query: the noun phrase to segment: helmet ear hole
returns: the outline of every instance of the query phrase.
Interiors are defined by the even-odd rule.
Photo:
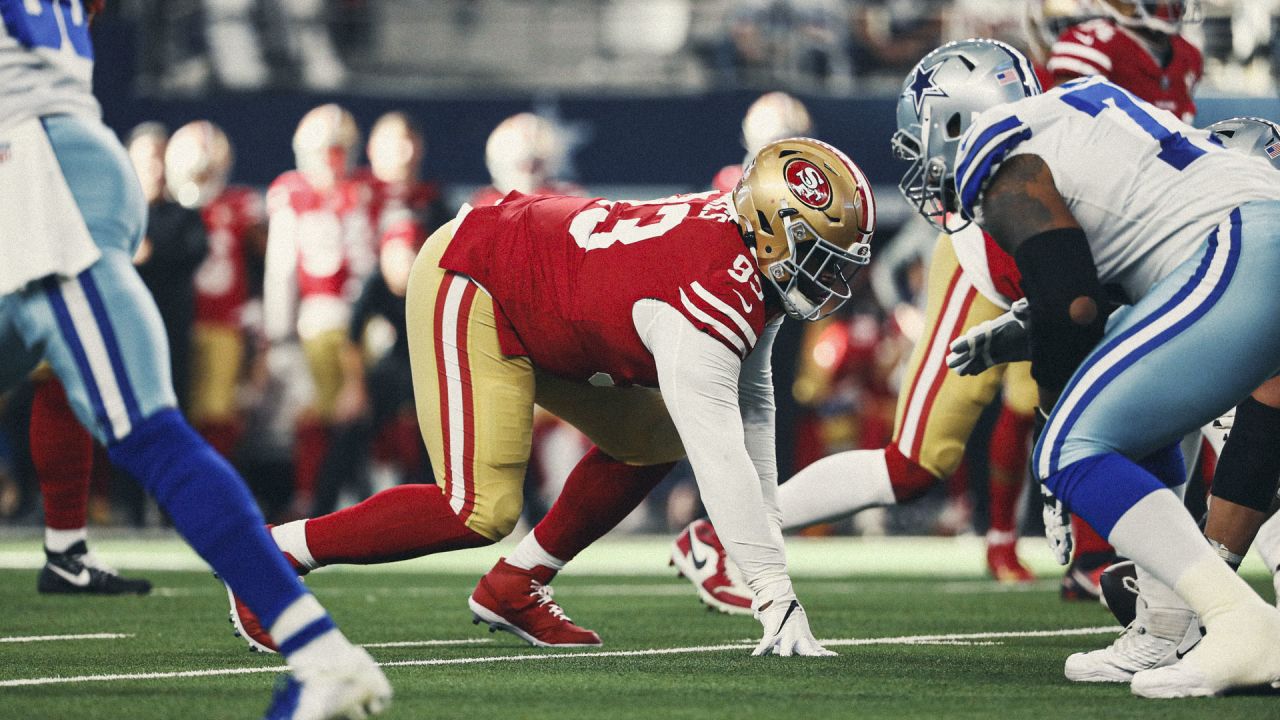
[[[948,139],[956,139],[961,133],[962,119],[959,113],[953,113],[946,123],[946,131]]]
[[[757,210],[759,226],[766,234],[773,235],[774,232],[765,214],[761,211]]]

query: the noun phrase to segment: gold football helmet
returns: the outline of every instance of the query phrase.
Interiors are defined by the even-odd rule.
[[[202,208],[217,197],[226,186],[233,162],[233,152],[228,138],[219,127],[209,121],[199,120],[187,124],[176,130],[170,138],[164,157],[166,182],[169,193],[178,203],[188,208]]]
[[[351,113],[339,105],[330,103],[314,108],[303,117],[296,129],[292,144],[297,169],[317,188],[327,189],[346,176],[354,165],[356,149],[360,141],[360,131]]]
[[[818,140],[795,137],[766,144],[756,155],[733,193],[739,225],[753,251],[762,274],[777,290],[787,314],[798,319],[813,321],[833,313],[851,297],[850,283],[857,270],[870,261],[870,240],[875,230],[875,206],[870,183],[860,169],[839,150]]]

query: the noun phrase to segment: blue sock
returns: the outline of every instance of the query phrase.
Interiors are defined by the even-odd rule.
[[[1187,475],[1185,462],[1181,449],[1180,443],[1174,443],[1161,450],[1155,452],[1139,461],[1138,465],[1153,475],[1167,487],[1173,489],[1185,484]]]
[[[1118,453],[1108,453],[1083,459],[1073,463],[1049,476],[1044,482],[1070,511],[1083,519],[1103,537],[1108,537],[1121,516],[1150,493],[1167,487],[1154,474]],[[1158,453],[1151,458],[1159,456],[1160,462],[1152,463],[1163,473],[1168,472],[1168,458]],[[1177,464],[1181,464],[1180,453]]]
[[[109,448],[110,461],[136,478],[156,499],[172,519],[176,529],[258,617],[267,630],[288,606],[307,592],[265,528],[263,518],[255,502],[235,470],[190,428],[177,410],[165,409],[136,424],[129,435]]]

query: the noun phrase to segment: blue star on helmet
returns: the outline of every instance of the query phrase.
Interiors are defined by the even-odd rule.
[[[921,115],[925,98],[931,96],[948,97],[947,93],[936,84],[934,77],[943,64],[939,63],[927,68],[918,68],[906,92],[910,92],[914,98],[914,105],[917,116]]]

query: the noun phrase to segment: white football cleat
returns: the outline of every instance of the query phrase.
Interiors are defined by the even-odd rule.
[[[1149,698],[1214,697],[1232,689],[1280,684],[1280,611],[1259,601],[1225,613],[1214,620],[1203,640],[1177,664],[1139,672],[1134,675],[1131,686],[1132,694]]]
[[[380,714],[391,704],[392,689],[381,669],[367,652],[360,648],[350,646],[350,653],[323,667],[297,669],[290,675],[282,677],[278,683],[272,703],[263,720],[360,720]]]
[[[1280,513],[1277,513],[1265,522],[1260,528],[1254,541],[1253,546],[1258,552],[1262,560],[1266,565],[1268,570],[1272,575],[1273,585],[1276,591],[1276,597],[1277,605],[1280,605]]]
[[[692,582],[702,602],[711,608],[730,614],[753,615],[753,593],[736,579],[737,570],[728,557],[709,520],[700,519],[691,523],[679,534],[672,547],[670,565],[676,567],[680,575]]]
[[[1068,657],[1064,666],[1064,676],[1074,682],[1128,682],[1139,672],[1174,664],[1201,641],[1202,631],[1196,616],[1186,611],[1150,610],[1143,599],[1139,598],[1137,617],[1110,646],[1098,650],[1074,654]]]

